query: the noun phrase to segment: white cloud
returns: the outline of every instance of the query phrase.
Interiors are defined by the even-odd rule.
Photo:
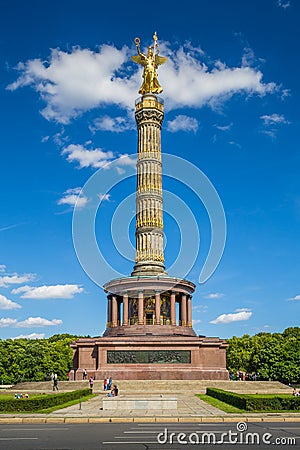
[[[233,123],[231,123],[227,125],[215,125],[215,127],[219,130],[224,132],[229,131],[232,127]]]
[[[128,116],[125,117],[121,116],[116,117],[112,117],[105,115],[94,120],[93,125],[89,127],[92,132],[99,131],[108,131],[120,133],[129,130],[134,130],[136,129],[134,121]]]
[[[54,134],[52,138],[55,144],[56,144],[61,147],[61,146],[66,145],[67,141],[68,143],[70,139],[69,136],[65,135],[65,128],[66,127],[62,126],[60,131]]]
[[[125,46],[120,50],[111,45],[101,45],[97,51],[75,47],[68,53],[57,49],[52,50],[49,60],[34,59],[18,64],[17,69],[20,74],[17,80],[6,87],[12,91],[25,86],[30,86],[35,90],[46,105],[41,112],[47,120],[54,120],[63,124],[69,123],[71,119],[93,108],[105,107],[109,105],[116,105],[128,111],[133,109],[134,100],[141,82],[141,67],[133,73],[130,58],[133,52]],[[253,67],[247,65],[248,61],[244,58],[241,67],[228,67],[219,61],[209,67],[203,60],[209,60],[200,48],[193,48],[189,42],[177,50],[170,49],[168,44],[160,42],[161,53],[168,56],[168,61],[159,72],[159,78],[164,90],[165,99],[169,110],[184,106],[200,108],[204,105],[214,106],[237,93],[244,93],[248,95],[256,94],[262,96],[268,93],[273,93],[279,90],[275,83],[264,83],[262,72]],[[108,119],[100,126],[116,131],[120,131],[125,124],[116,117],[111,123]]]
[[[235,313],[223,314],[219,316],[215,319],[209,322],[212,324],[225,324],[238,321],[243,321],[248,320],[252,317],[252,312],[243,308],[244,309],[237,309]]]
[[[50,138],[49,134],[48,136],[43,136],[45,137],[41,138],[41,142],[43,143],[47,142]]]
[[[291,6],[291,5],[290,1],[278,0],[277,3],[278,7],[280,7],[284,9],[285,9]]]
[[[101,201],[109,201],[111,196],[110,194],[105,194],[99,193],[98,196]]]
[[[0,294],[0,309],[5,310],[9,310],[21,308],[21,307],[22,306],[17,303],[10,300],[6,297],[5,296]]]
[[[78,144],[71,144],[62,151],[62,155],[67,155],[67,160],[70,162],[79,162],[79,169],[89,167],[97,169],[101,168],[108,169],[110,168],[109,164],[110,162],[118,160],[118,164],[119,165],[115,166],[119,173],[124,173],[124,169],[120,168],[123,166],[127,166],[136,167],[136,157],[130,156],[127,154],[122,154],[117,157],[110,151],[105,151],[99,148],[95,149],[87,149],[84,145]],[[75,188],[75,192],[70,191],[71,195],[76,194],[80,192],[80,188]],[[90,144],[90,142],[86,142],[86,146]],[[69,193],[67,190],[66,192],[68,195]]]
[[[123,64],[129,60],[128,47],[123,47],[120,51],[111,45],[101,45],[97,51],[75,47],[69,52],[53,49],[48,62],[38,59],[29,60],[24,63],[19,63],[17,68],[21,74],[17,80],[6,88],[12,90],[25,86],[33,86],[47,106],[40,112],[48,120],[53,120],[65,124],[69,123],[70,118],[78,116],[84,111],[109,104],[114,104],[126,108],[131,107],[138,87],[137,77],[128,78],[117,75]]]
[[[225,296],[224,295],[223,293],[211,293],[203,297],[206,299],[219,299]]]
[[[45,337],[45,333],[31,333],[26,335],[22,334],[11,338],[12,340],[19,339],[32,339],[30,340],[39,339],[44,339]]]
[[[114,158],[114,154],[110,151],[106,152],[99,148],[90,150],[85,148],[83,145],[77,144],[71,144],[64,148],[62,152],[63,155],[67,155],[67,160],[70,162],[78,162],[80,168],[84,168],[88,167],[99,168],[103,167],[110,161]]]
[[[270,137],[271,139],[275,139],[276,137],[277,130],[273,129],[269,129],[271,130],[262,130],[261,132],[266,135]]]
[[[196,320],[192,320],[192,323],[193,327],[198,324],[202,322],[201,321],[200,319],[194,319]]]
[[[195,313],[199,312],[203,312],[203,313],[207,312],[208,307],[209,306],[205,305],[199,304],[201,305],[196,305],[192,306],[192,308]]]
[[[297,295],[293,297],[288,299],[288,300],[292,300],[299,301],[300,299],[300,295]]]
[[[266,126],[278,124],[289,124],[290,122],[282,115],[275,113],[274,114],[268,115],[263,115],[260,117],[263,121]]]
[[[12,274],[14,275],[10,275],[0,276],[0,287],[8,287],[8,285],[22,284],[23,283],[27,282],[32,281],[35,279],[35,275],[33,274],[29,274],[19,275],[16,273]]]
[[[18,322],[17,321],[16,319],[6,318],[0,318],[0,328],[9,327],[14,325]]]
[[[167,129],[169,132],[186,131],[192,131],[196,133],[198,129],[198,122],[195,118],[184,115],[177,115],[172,121],[168,121],[167,124]]]
[[[18,294],[23,293],[20,298],[41,299],[51,299],[58,298],[69,299],[73,298],[75,294],[83,293],[83,288],[76,284],[69,284],[61,285],[57,285],[45,285],[37,287],[23,286],[12,290],[12,294]]]
[[[19,322],[15,319],[9,318],[0,318],[0,328],[8,327],[23,328],[40,327],[61,325],[63,323],[61,319],[56,319],[50,320],[39,317],[30,317],[25,320]]]
[[[118,165],[121,166],[127,166],[136,167],[136,163],[137,161],[136,157],[130,156],[127,154],[122,154],[124,155],[120,155],[118,159]]]
[[[81,193],[81,189],[82,188],[78,187],[76,188],[68,189],[68,190],[64,192],[63,197],[57,201],[58,206],[59,205],[64,205],[75,206],[78,208],[84,207],[87,203],[88,202],[88,198]]]
[[[13,325],[17,328],[31,328],[36,327],[55,326],[63,324],[62,320],[58,319],[49,320],[44,318],[38,317],[29,317],[29,318],[25,320],[20,322],[17,322]]]
[[[185,106],[194,107],[201,107],[207,104],[213,107],[217,104],[229,98],[237,92],[243,92],[248,95],[257,94],[261,96],[277,91],[278,87],[273,83],[264,83],[262,73],[254,68],[244,66],[231,68],[226,66],[218,61],[210,70],[206,64],[189,53],[184,52],[184,48],[180,48],[177,52],[172,52],[170,56],[169,61],[159,74],[161,83],[165,88],[166,103],[169,109]]]
[[[268,115],[263,115],[259,118],[261,118],[263,122],[263,124],[266,128],[260,131],[264,134],[265,134],[271,138],[274,139],[276,138],[277,130],[276,125],[289,124],[291,123],[282,115],[275,113],[272,114]]]
[[[2,264],[0,266],[0,272],[5,272],[6,270],[6,265]]]
[[[232,140],[228,142],[229,144],[230,145],[235,146],[240,149],[241,147],[241,145],[235,141],[233,140]]]

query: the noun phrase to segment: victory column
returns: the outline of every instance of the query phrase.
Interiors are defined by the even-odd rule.
[[[136,195],[136,252],[135,265],[131,276],[109,281],[103,286],[107,296],[107,326],[103,337],[80,339],[72,343],[74,368],[73,379],[80,379],[84,366],[95,379],[101,379],[109,373],[115,379],[229,379],[226,367],[226,342],[218,338],[207,338],[203,336],[197,336],[192,327],[192,295],[196,286],[188,280],[168,276],[164,264],[164,242],[161,141],[161,129],[164,116],[164,103],[158,96],[163,90],[158,80],[157,67],[167,62],[167,58],[159,55],[157,34],[153,33],[154,42],[145,55],[140,49],[140,38],[135,38],[137,53],[131,60],[143,66],[143,81],[139,91],[141,97],[136,101],[135,112],[138,134],[137,180]]]

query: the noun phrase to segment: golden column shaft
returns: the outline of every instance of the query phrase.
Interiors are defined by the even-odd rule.
[[[164,113],[163,103],[153,94],[146,94],[139,99],[136,105],[135,115],[138,129],[138,149],[137,172],[136,213],[136,263],[132,275],[155,275],[159,274],[166,275],[164,264],[164,243],[163,220],[162,176],[161,143],[160,136]]]

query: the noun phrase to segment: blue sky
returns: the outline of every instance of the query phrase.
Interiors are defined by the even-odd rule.
[[[165,117],[162,133],[162,152],[182,159],[184,170],[179,174],[171,157],[164,180],[165,202],[166,264],[170,274],[188,278],[197,285],[193,300],[194,329],[200,334],[224,337],[264,331],[281,333],[286,327],[299,325],[299,253],[300,196],[299,187],[299,32],[300,4],[294,0],[232,0],[188,1],[177,6],[168,0],[154,5],[123,2],[68,1],[1,1],[0,36],[1,161],[0,278],[0,338],[44,337],[63,332],[98,335],[106,328],[106,297],[100,286],[114,274],[129,275],[132,270],[134,254],[134,156],[137,146],[137,134],[133,114],[134,103],[141,80],[141,70],[129,59],[135,52],[134,38],[139,35],[143,50],[151,44],[154,31],[158,33],[161,55],[168,56],[168,62],[159,68],[159,79],[164,89]],[[199,276],[208,254],[212,237],[222,234],[220,220],[211,225],[209,218],[215,214],[216,199],[203,205],[191,186],[196,183],[202,199],[205,194],[204,174],[218,193],[226,215],[227,229],[226,245],[219,265],[206,283],[198,283]],[[75,201],[78,216],[95,222],[96,241],[102,256],[95,253],[84,221],[76,228],[75,245],[83,266],[78,262],[72,236],[72,218]]]

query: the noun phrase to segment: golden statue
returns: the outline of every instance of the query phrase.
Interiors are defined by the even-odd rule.
[[[158,81],[156,69],[167,61],[167,57],[162,57],[158,55],[157,35],[155,31],[153,38],[154,40],[154,45],[149,47],[147,55],[143,54],[140,50],[140,38],[135,38],[134,40],[137,49],[138,55],[132,56],[132,59],[135,63],[140,64],[144,67],[143,76],[143,81],[142,85],[139,90],[139,93],[142,95],[149,93],[160,94],[163,90]]]

